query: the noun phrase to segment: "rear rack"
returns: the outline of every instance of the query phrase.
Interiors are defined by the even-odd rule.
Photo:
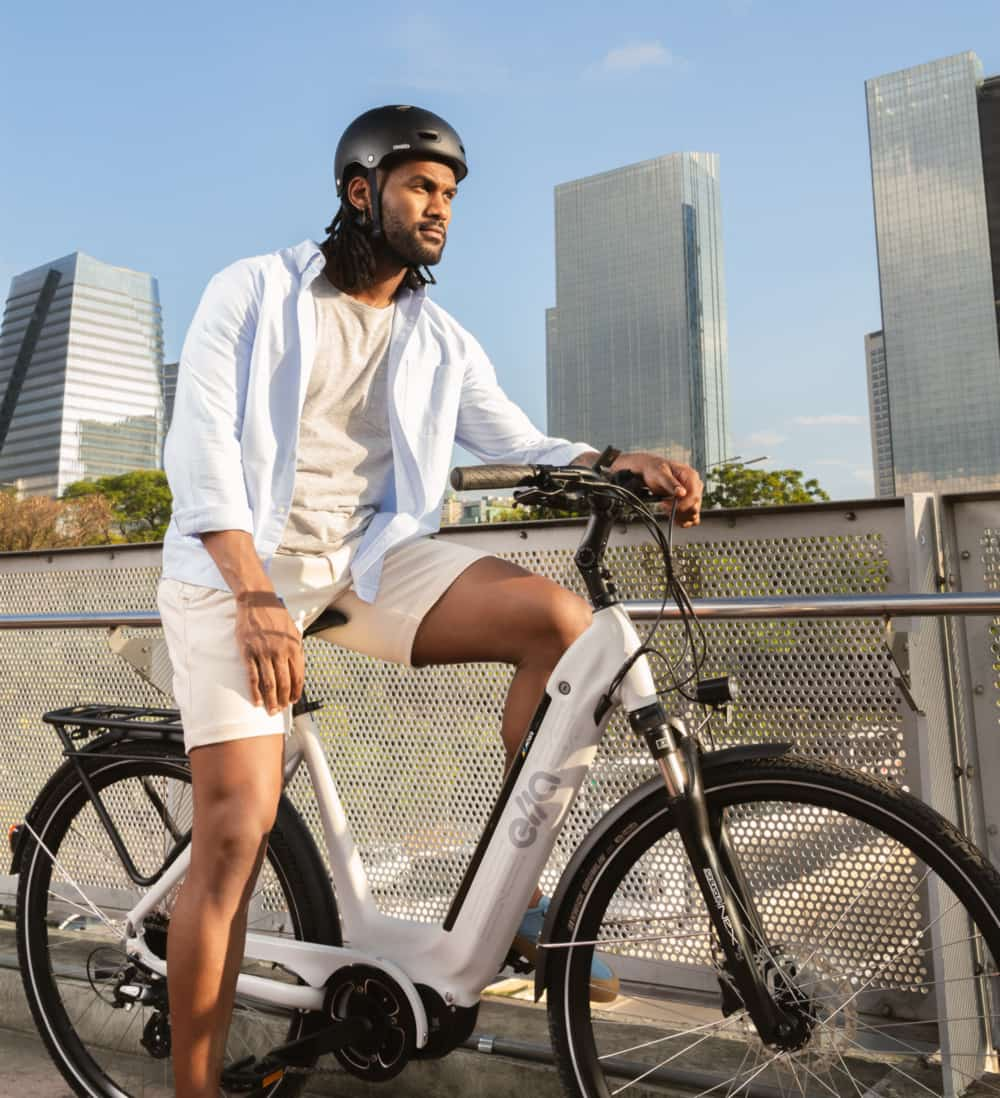
[[[118,733],[117,737],[149,740],[182,739],[183,733],[179,710],[167,709],[89,704],[66,707],[47,712],[41,718],[56,729],[64,743],[71,740],[79,741],[104,733]]]

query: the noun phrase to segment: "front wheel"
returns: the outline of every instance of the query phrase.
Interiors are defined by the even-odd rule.
[[[98,1098],[166,1098],[174,1093],[165,987],[132,965],[124,951],[125,915],[139,900],[143,892],[128,875],[72,764],[66,763],[33,813],[19,874],[17,921],[18,954],[26,995],[39,1030],[54,1061],[76,1095]],[[189,762],[178,745],[122,742],[79,758],[141,874],[155,874],[191,826],[192,802]],[[336,910],[323,864],[300,816],[283,797],[262,868],[253,890],[248,919],[248,929],[332,945],[342,944]],[[227,1041],[225,1063],[264,1055],[269,1049],[321,1025],[318,1014],[280,1013],[237,999]],[[175,890],[145,922],[146,942],[164,959]],[[303,1076],[288,1076],[270,1094],[290,1098],[302,1088]],[[141,987],[150,994],[140,1002],[128,1002],[129,987]],[[256,974],[294,981],[292,976],[268,969]]]
[[[808,1018],[808,1039],[794,1052],[763,1045],[725,972],[725,961],[672,819],[665,789],[655,786],[607,830],[573,876],[549,943],[548,1012],[564,1089],[575,1098],[687,1093],[733,1097],[760,1094],[799,1096],[1000,1096],[994,1046],[1000,927],[1000,874],[942,817],[903,791],[838,767],[783,756],[706,768],[705,789],[709,812],[723,820],[762,926],[756,961],[776,997]],[[612,1005],[589,1002],[588,985],[595,951],[621,980],[621,995]]]

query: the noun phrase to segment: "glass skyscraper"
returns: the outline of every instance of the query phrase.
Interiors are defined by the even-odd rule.
[[[979,58],[969,52],[866,81],[866,87],[884,340],[885,406],[888,416],[893,492],[921,490],[958,491],[1000,487],[1000,346],[997,305],[1000,289],[1000,79],[984,80]],[[880,495],[885,482],[876,452],[876,482]]]
[[[878,497],[889,497],[895,495],[895,486],[891,429],[890,425],[884,337],[883,331],[866,334],[865,343],[875,492]]]
[[[0,482],[15,484],[24,494],[60,494],[70,482],[159,466],[162,413],[160,387],[163,358],[162,326],[157,281],[151,275],[106,264],[78,251],[13,278],[0,335]]]
[[[727,456],[729,437],[726,310],[724,293],[718,155],[707,153],[676,153],[563,184],[555,189],[556,259],[556,307],[547,311],[547,386],[548,428],[551,434],[588,441],[598,448],[611,444],[622,450],[646,449],[689,462],[702,471]]]

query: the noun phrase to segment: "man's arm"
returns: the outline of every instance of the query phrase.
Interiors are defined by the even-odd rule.
[[[240,437],[244,397],[257,321],[259,296],[253,271],[245,261],[229,267],[212,278],[204,292],[186,336],[181,354],[172,422],[164,450],[164,465],[173,498],[173,520],[182,535],[196,535],[206,530],[254,530],[244,481]]]
[[[534,426],[524,412],[506,396],[497,382],[493,368],[482,348],[469,336],[471,351],[465,374],[458,424],[457,442],[484,461],[495,462],[592,465],[599,455],[589,445],[546,436]],[[678,498],[678,517],[684,527],[699,524],[703,486],[698,472],[684,463],[671,461],[654,454],[635,452],[620,455],[611,467],[612,472],[626,468],[642,475],[646,484],[655,495]]]
[[[237,604],[236,642],[247,669],[253,704],[265,706],[269,714],[277,713],[299,698],[304,685],[304,655],[301,637],[285,606],[277,595],[257,553],[251,535],[244,531],[224,530],[202,533],[201,539],[234,596]]]
[[[593,449],[588,444],[550,437],[538,430],[521,408],[508,398],[497,382],[492,365],[479,344],[467,332],[462,335],[468,342],[468,355],[463,381],[456,435],[457,443],[485,462],[496,463],[544,464],[565,465]]]
[[[303,654],[300,636],[264,570],[253,543],[253,518],[245,487],[240,440],[242,408],[257,320],[258,291],[254,271],[243,261],[217,274],[206,288],[184,342],[173,419],[163,459],[173,497],[173,519],[181,534],[199,536],[237,602],[237,644],[246,664],[253,702],[275,714],[300,695],[303,682]]]

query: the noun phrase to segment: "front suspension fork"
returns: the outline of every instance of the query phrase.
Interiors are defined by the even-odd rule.
[[[630,725],[645,741],[661,773],[668,792],[671,811],[726,961],[726,971],[765,1044],[781,1047],[795,1047],[805,1038],[807,1022],[800,1014],[787,1011],[776,1002],[765,981],[762,961],[767,951],[762,924],[721,813],[710,814],[704,796],[699,746],[680,720],[668,717],[658,701],[629,714]]]

